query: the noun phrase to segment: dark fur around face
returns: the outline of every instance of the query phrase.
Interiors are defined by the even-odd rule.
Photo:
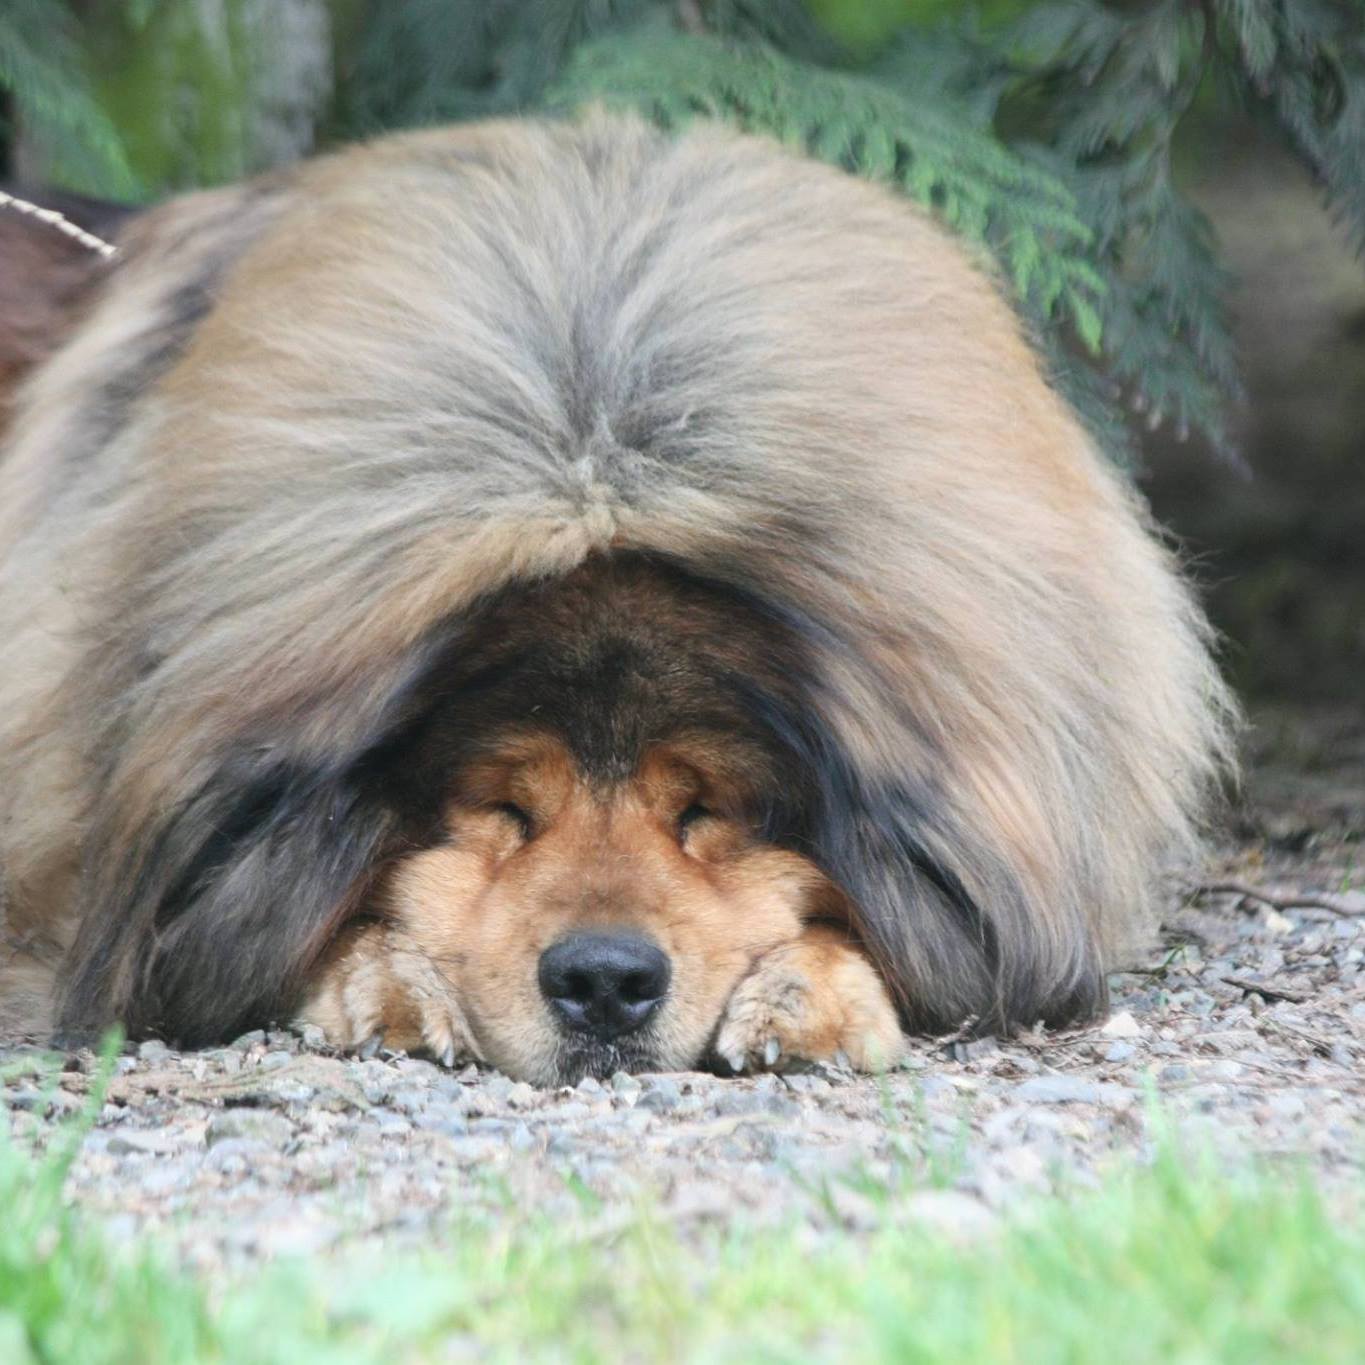
[[[199,1045],[288,1014],[311,963],[348,916],[365,912],[386,864],[442,839],[441,815],[456,772],[527,725],[561,739],[589,783],[605,788],[634,776],[650,746],[681,736],[714,736],[744,805],[733,813],[766,842],[809,855],[858,905],[879,906],[877,840],[886,840],[903,898],[920,878],[941,900],[942,927],[966,947],[946,968],[988,982],[998,967],[975,905],[915,841],[915,823],[932,817],[932,795],[864,792],[835,736],[821,732],[801,621],[781,618],[742,591],[697,579],[679,566],[626,553],[591,562],[565,579],[498,593],[414,646],[402,683],[370,731],[326,768],[295,765],[266,744],[242,743],[141,855],[141,865],[109,855],[109,881],[123,914],[96,915],[66,999],[62,1027],[82,1036],[104,1025],[113,980],[137,982],[121,1018],[129,1029]],[[876,919],[864,914],[857,925],[874,951],[885,951]],[[940,1028],[953,1016],[912,1009],[907,1018],[925,1027]],[[129,917],[153,923],[154,933],[129,935]]]
[[[1105,965],[1145,928],[1156,869],[1193,849],[1201,804],[1226,755],[1229,704],[1209,657],[1204,621],[1137,505],[1051,390],[992,281],[925,216],[885,191],[717,129],[669,140],[628,119],[433,130],[324,159],[261,183],[184,199],[125,225],[114,269],[93,273],[24,360],[65,339],[18,393],[0,470],[0,856],[8,891],[4,936],[13,960],[61,958],[60,1023],[75,1032],[111,1023],[197,1043],[288,1014],[339,929],[375,909],[390,868],[442,839],[451,778],[481,746],[527,727],[559,737],[584,783],[625,783],[651,746],[681,735],[708,735],[751,836],[809,859],[841,894],[854,931],[913,1028],[1001,1028],[1081,1018],[1103,1006]],[[0,959],[0,1027],[25,1020]]]

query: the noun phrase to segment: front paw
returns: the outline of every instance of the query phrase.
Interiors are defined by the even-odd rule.
[[[904,1039],[893,1003],[879,975],[865,955],[842,934],[826,925],[808,927],[799,938],[766,954],[734,990],[717,1030],[713,1051],[733,1071],[777,1069],[799,1061],[827,1061],[849,1065],[859,1071],[882,1071],[897,1063],[904,1051]]]
[[[317,969],[297,1021],[321,1027],[331,1045],[372,1057],[381,1046],[392,1050],[427,1051],[448,1067],[460,1060],[480,1060],[472,1033],[450,983],[426,956],[409,946],[402,935],[387,925],[373,924],[346,931]]]

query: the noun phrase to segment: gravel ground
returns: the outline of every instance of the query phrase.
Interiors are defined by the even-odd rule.
[[[683,1225],[734,1217],[805,1221],[814,1232],[877,1222],[876,1185],[910,1181],[909,1216],[967,1235],[989,1228],[1021,1192],[1087,1183],[1111,1165],[1151,1151],[1150,1089],[1176,1127],[1230,1162],[1257,1155],[1306,1159],[1343,1201],[1358,1206],[1365,1153],[1365,891],[1365,720],[1316,717],[1310,725],[1279,719],[1260,728],[1250,789],[1201,891],[1173,888],[1163,943],[1143,969],[1114,976],[1113,1014],[1097,1028],[1011,1040],[920,1040],[903,1069],[876,1081],[818,1067],[802,1074],[731,1079],[696,1073],[626,1077],[545,1092],[472,1067],[456,1073],[398,1054],[363,1060],[332,1055],[314,1037],[258,1031],[220,1049],[182,1055],[149,1041],[121,1057],[97,1126],[86,1137],[69,1179],[70,1198],[105,1217],[119,1236],[148,1226],[187,1263],[212,1270],[285,1253],[312,1254],[365,1242],[425,1244],[449,1232],[460,1210],[532,1208],[550,1216],[612,1221],[649,1202]],[[42,1150],[63,1118],[81,1108],[94,1059],[73,1054],[55,1080],[34,1051],[0,1049],[1,1094],[19,1145]]]

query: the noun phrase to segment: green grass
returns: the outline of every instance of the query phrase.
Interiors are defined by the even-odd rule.
[[[1029,1206],[997,1236],[965,1246],[898,1217],[904,1193],[881,1191],[885,1225],[868,1235],[832,1233],[822,1239],[736,1226],[683,1240],[644,1208],[611,1233],[593,1236],[510,1207],[496,1218],[454,1225],[438,1250],[395,1258],[269,1264],[228,1284],[202,1282],[170,1264],[151,1243],[112,1245],[91,1220],[62,1203],[63,1177],[82,1130],[77,1124],[37,1162],[0,1140],[0,1360],[7,1365],[154,1365],[212,1361],[289,1365],[465,1359],[505,1360],[802,1362],[820,1358],[842,1361],[1059,1363],[1358,1362],[1365,1359],[1365,1235],[1358,1223],[1330,1217],[1311,1182],[1264,1173],[1233,1179],[1165,1150],[1152,1167],[1118,1174],[1099,1190]]]

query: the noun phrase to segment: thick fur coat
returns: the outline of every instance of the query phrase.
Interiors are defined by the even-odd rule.
[[[1224,757],[1227,708],[1200,613],[1138,502],[1054,391],[988,271],[924,213],[885,190],[755,140],[705,126],[671,139],[630,120],[597,116],[576,124],[499,123],[391,137],[247,185],[172,202],[125,227],[113,265],[93,266],[82,321],[16,397],[0,470],[0,852],[8,896],[0,1006],[11,1030],[85,1032],[114,1022],[194,1043],[292,1013],[337,932],[365,908],[379,868],[423,841],[381,776],[385,756],[423,720],[488,604],[606,561],[647,565],[733,604],[735,632],[777,632],[781,677],[736,664],[724,685],[782,763],[795,804],[759,819],[765,839],[800,852],[848,898],[852,931],[912,1029],[1062,1024],[1103,1008],[1106,964],[1147,925],[1157,870],[1191,850],[1204,796]],[[699,655],[727,648],[722,616],[695,637]]]

